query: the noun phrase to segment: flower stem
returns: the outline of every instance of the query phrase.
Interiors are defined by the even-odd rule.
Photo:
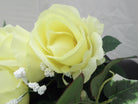
[[[48,86],[57,78],[53,78],[48,84],[45,85]]]
[[[95,102],[93,101],[87,100],[89,101],[82,101],[74,103],[72,104],[95,104]]]
[[[24,93],[24,94],[17,98],[18,103],[22,100],[24,96],[30,92],[31,92],[29,89],[28,91]]]
[[[107,104],[113,101],[115,99],[108,99],[108,100],[101,103],[99,104]]]
[[[111,71],[108,71],[113,74],[113,76],[108,79],[104,81],[99,90],[96,100],[96,104],[99,104],[99,100],[101,92],[105,84],[110,81],[113,77],[114,75],[115,74]]]

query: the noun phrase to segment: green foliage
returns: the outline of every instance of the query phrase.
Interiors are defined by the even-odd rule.
[[[122,67],[121,67],[117,64],[115,65],[113,65],[110,70],[113,71],[113,72],[118,74],[126,78],[127,76],[127,75]]]
[[[106,96],[107,97],[110,99],[115,99],[110,103],[113,104],[136,104],[136,101],[138,101],[138,80],[130,80],[124,79],[118,75],[115,79],[122,79],[124,80],[115,81],[113,80],[109,82],[111,83],[106,84],[105,88],[104,89],[104,93]]]
[[[110,68],[114,65],[118,63],[122,60],[124,59],[117,59],[112,61],[107,65],[106,65],[103,71],[96,76],[91,80],[91,87],[90,85],[91,89],[92,97],[93,95],[96,99],[100,88],[100,87],[104,81],[108,73]]]
[[[101,93],[99,92],[101,88],[102,85],[105,81],[108,81],[108,79],[106,80],[107,74],[108,76],[109,71],[113,65],[114,65],[120,62],[121,60],[131,58],[135,58],[135,56],[131,57],[123,58],[119,58],[111,61],[110,63],[105,66],[104,70],[92,79],[90,85],[91,92],[92,96],[94,96],[97,101],[99,98],[96,98],[100,96],[99,94]]]
[[[99,74],[91,80],[90,87],[92,96],[96,99],[98,95],[99,91],[100,88],[106,77],[108,73],[109,69],[105,69],[107,70],[104,70]]]
[[[7,26],[6,25],[6,21],[3,22],[3,27]]]
[[[103,48],[106,53],[113,50],[120,44],[121,44],[121,42],[115,38],[111,36],[105,36],[103,39]]]
[[[94,100],[94,97],[92,96],[90,87],[91,81],[94,77],[101,73],[102,73],[103,70],[105,66],[103,63],[102,65],[98,66],[96,70],[92,75],[88,82],[84,84],[84,89],[87,93],[89,98],[92,100]]]
[[[80,101],[80,97],[83,86],[84,78],[83,74],[79,74],[81,75],[73,81],[65,91],[58,101],[57,104],[72,104],[77,102]]]

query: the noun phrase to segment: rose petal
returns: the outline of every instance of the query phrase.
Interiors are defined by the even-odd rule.
[[[12,35],[10,35],[6,36],[6,37],[3,41],[0,47],[0,58],[3,59],[15,59],[12,53],[11,48]]]
[[[44,73],[41,69],[40,65],[42,61],[41,62],[40,58],[37,57],[37,56],[32,49],[28,46],[29,47],[25,50],[27,50],[26,61],[27,68],[26,71],[26,75],[27,79],[31,82],[37,82],[41,80],[45,77],[44,74]]]
[[[102,38],[98,33],[94,32],[91,36],[91,40],[93,45],[94,50],[93,48],[93,56],[91,57],[95,57],[97,60],[101,60],[103,58],[104,54],[104,52],[102,46]]]
[[[73,73],[72,74],[74,80],[81,72],[84,74],[84,83],[88,81],[90,78],[92,74],[96,69],[97,67],[96,63],[96,59],[95,58],[91,58],[88,62],[87,66],[84,68],[83,68],[82,72],[81,70]]]
[[[1,98],[0,100],[0,104],[5,104],[9,101],[13,99],[15,99],[22,95],[28,91],[28,87],[20,80],[18,80],[13,76],[12,72],[9,71],[5,69],[6,70],[2,70],[1,68],[0,73],[0,98]],[[29,95],[27,94],[28,95],[24,96],[23,100],[20,102],[24,104],[29,104]]]
[[[13,38],[12,46],[12,50],[18,62],[20,62],[20,66],[23,67],[27,68],[26,69],[26,74],[27,74],[26,76],[28,80],[33,82],[34,80],[35,82],[39,81],[44,78],[44,75],[42,70],[41,72],[40,63],[42,62],[37,56],[31,48],[29,44],[30,35],[31,34],[22,28],[18,26],[16,26],[13,30],[14,37]]]
[[[77,43],[76,47],[75,47],[70,51],[66,54],[64,56],[60,57],[47,56],[48,58],[53,59],[63,64],[68,65],[74,65],[79,63],[82,62],[83,57],[84,53],[88,50],[88,47],[87,42],[84,31],[81,29],[82,30],[83,38],[80,38],[82,39],[78,42],[80,43]]]
[[[63,55],[67,53],[69,51],[74,48],[76,44],[74,40],[72,35],[68,33],[64,32],[52,32],[52,31],[48,33],[48,49],[49,47],[54,56],[58,57]]]
[[[28,32],[19,26],[17,26],[12,29],[13,33],[12,31],[13,36],[13,40],[12,43],[11,48],[14,54],[14,55],[19,62],[23,65],[25,65],[26,61],[25,62],[26,58],[26,49],[28,45],[29,41],[29,32]]]
[[[100,34],[98,35],[102,35],[104,27],[104,24],[101,24],[98,19],[94,17],[88,16],[86,21],[89,33],[89,34],[93,34],[91,33],[96,32]]]

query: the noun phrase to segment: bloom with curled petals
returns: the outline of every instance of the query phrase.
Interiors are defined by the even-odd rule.
[[[38,19],[32,32],[30,45],[38,57],[53,71],[57,73],[70,73],[74,79],[75,78],[80,74],[81,71],[84,75],[85,77],[85,82],[88,81],[93,72],[96,70],[97,66],[101,64],[103,62],[104,56],[104,52],[102,46],[102,39],[101,35],[103,31],[103,24],[100,23],[97,18],[89,16],[86,18],[81,18],[79,13],[76,8],[75,8],[71,6],[56,4],[54,4],[48,9],[41,13]]]

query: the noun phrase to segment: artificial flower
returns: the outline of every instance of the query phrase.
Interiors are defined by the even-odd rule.
[[[69,73],[73,76],[74,80],[81,72],[83,73],[85,78],[85,82],[89,80],[90,77],[94,72],[99,64],[101,64],[104,60],[104,52],[102,46],[102,39],[101,35],[103,31],[103,24],[100,23],[97,18],[89,16],[86,18],[81,18],[79,13],[77,9],[71,6],[56,4],[54,4],[48,9],[41,13],[36,23],[31,35],[31,40],[30,44],[32,48],[36,54],[43,62],[49,69],[57,73]]]
[[[8,69],[7,71],[6,67],[4,68],[0,68],[0,104],[4,104],[9,103],[7,102],[14,100],[12,99],[17,99],[21,96],[25,94],[28,90],[28,87],[22,82],[24,81],[15,78],[12,71],[11,71]],[[19,104],[29,104],[29,94],[28,94],[26,95],[25,95]]]

